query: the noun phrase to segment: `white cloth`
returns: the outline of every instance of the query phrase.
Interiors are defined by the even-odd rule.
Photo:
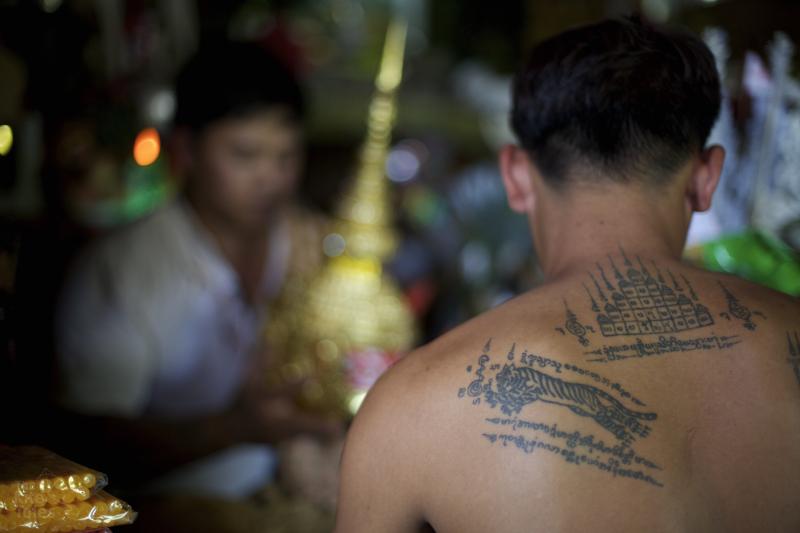
[[[187,204],[179,200],[98,243],[79,261],[65,287],[59,311],[58,344],[63,387],[62,400],[64,407],[86,414],[118,416],[191,417],[222,412],[232,404],[244,380],[254,348],[258,345],[262,310],[248,305],[241,296],[237,277]],[[277,289],[288,257],[288,237],[276,229],[272,236],[264,292]],[[240,456],[244,464],[224,469],[232,479],[221,483],[217,467],[209,466],[214,487],[237,484],[236,475],[253,463],[253,471],[265,471],[265,455],[254,454],[252,447]],[[204,476],[193,472],[187,479],[187,491],[209,493],[209,487],[201,487]],[[224,455],[228,465],[235,461],[236,453]],[[177,485],[173,474],[170,487]],[[244,484],[253,486],[251,478]]]

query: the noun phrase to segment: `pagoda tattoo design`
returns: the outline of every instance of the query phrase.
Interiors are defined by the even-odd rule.
[[[680,281],[667,269],[666,278],[657,265],[652,262],[653,272],[649,270],[637,255],[637,266],[621,250],[623,259],[622,271],[609,255],[607,269],[598,262],[596,273],[588,272],[594,291],[584,285],[600,331],[606,337],[628,335],[659,334],[684,331],[714,325],[714,320],[707,307],[698,301],[698,297],[688,279],[681,274]]]

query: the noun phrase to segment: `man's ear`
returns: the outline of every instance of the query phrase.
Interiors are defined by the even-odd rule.
[[[499,153],[499,164],[504,186],[506,190],[508,202],[511,209],[518,213],[528,213],[532,210],[535,198],[531,173],[531,162],[526,152],[519,147],[512,145],[505,145]]]
[[[718,145],[714,145],[702,151],[700,155],[700,160],[689,180],[686,191],[687,199],[690,204],[693,211],[698,212],[707,211],[711,206],[711,200],[719,182],[725,157],[725,152],[724,148]]]

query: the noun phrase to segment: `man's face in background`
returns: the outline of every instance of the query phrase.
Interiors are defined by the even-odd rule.
[[[292,195],[302,169],[302,128],[288,112],[278,108],[254,112],[235,117],[225,118],[210,125],[197,135],[193,148],[193,160],[190,184],[195,198],[219,217],[243,230],[262,230],[276,209],[287,202]]]

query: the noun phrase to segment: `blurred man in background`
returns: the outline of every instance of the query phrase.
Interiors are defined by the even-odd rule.
[[[298,412],[291,400],[291,391],[266,391],[263,385],[264,352],[260,336],[266,303],[277,293],[285,275],[291,245],[285,218],[303,162],[303,98],[297,82],[284,66],[254,45],[218,42],[202,48],[183,70],[178,79],[173,159],[186,182],[179,197],[152,215],[101,240],[81,258],[67,282],[59,310],[58,343],[62,406],[97,429],[91,450],[78,442],[70,456],[107,469],[118,487],[125,482],[143,492],[235,498],[246,497],[271,481],[276,459],[269,445],[300,434],[329,436],[339,431],[334,423]]]
[[[413,532],[430,526],[438,532],[573,531],[634,532],[648,531],[791,532],[800,530],[800,340],[800,305],[790,297],[730,276],[701,271],[680,262],[691,214],[708,209],[722,169],[724,150],[705,144],[720,108],[720,86],[712,54],[698,37],[632,20],[612,20],[567,31],[538,45],[516,80],[512,124],[522,147],[507,146],[499,158],[510,207],[527,215],[546,282],[542,286],[479,317],[405,358],[382,378],[369,395],[352,425],[344,451],[337,532]]]

